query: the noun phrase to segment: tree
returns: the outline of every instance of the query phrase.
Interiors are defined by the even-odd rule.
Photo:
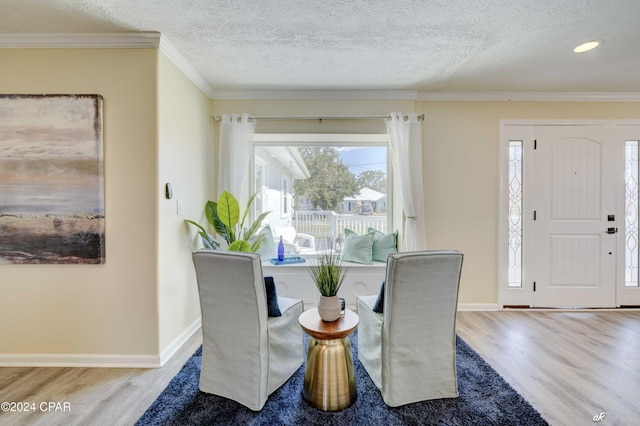
[[[381,193],[386,194],[387,192],[387,183],[386,174],[384,171],[376,170],[367,170],[357,175],[356,180],[357,185],[361,189],[365,187],[372,189]]]
[[[321,210],[335,210],[340,202],[347,196],[355,196],[359,190],[355,177],[343,163],[337,150],[332,147],[312,147],[310,148],[300,148],[300,153],[310,173],[310,178],[303,180],[295,180],[294,185],[294,192],[299,201],[302,196],[306,196],[314,207]]]

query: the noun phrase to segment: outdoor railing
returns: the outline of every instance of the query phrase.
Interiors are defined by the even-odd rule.
[[[344,239],[344,229],[347,228],[361,235],[367,233],[369,228],[373,228],[383,233],[386,233],[387,223],[387,216],[370,216],[347,214],[338,214],[332,211],[295,211],[293,220],[293,224],[298,232],[308,234],[316,237],[316,249],[321,250],[332,249],[337,241]]]

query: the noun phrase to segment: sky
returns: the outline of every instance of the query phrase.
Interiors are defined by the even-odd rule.
[[[387,172],[387,152],[386,147],[348,147],[340,150],[340,154],[344,164],[348,166],[351,172],[356,175],[366,170],[378,170]]]

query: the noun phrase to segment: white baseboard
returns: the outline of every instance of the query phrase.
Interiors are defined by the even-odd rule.
[[[160,366],[160,356],[156,355],[115,355],[109,354],[105,355],[93,354],[0,354],[0,367],[91,367],[114,368],[156,368]]]
[[[193,323],[170,344],[161,352],[159,359],[160,363],[157,367],[161,367],[174,356],[179,349],[185,344],[190,337],[200,329],[202,324],[201,317],[198,317]]]
[[[459,303],[457,311],[498,311],[501,309],[497,303]]]
[[[158,368],[164,365],[201,326],[201,318],[199,318],[182,333],[158,355],[128,355],[106,354],[0,354],[0,367],[89,367],[112,368]]]

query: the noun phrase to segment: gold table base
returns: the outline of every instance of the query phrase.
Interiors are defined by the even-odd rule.
[[[339,411],[349,406],[355,402],[357,396],[354,372],[354,367],[351,346],[348,337],[325,340],[310,337],[304,380],[303,397],[310,405],[325,411]]]

